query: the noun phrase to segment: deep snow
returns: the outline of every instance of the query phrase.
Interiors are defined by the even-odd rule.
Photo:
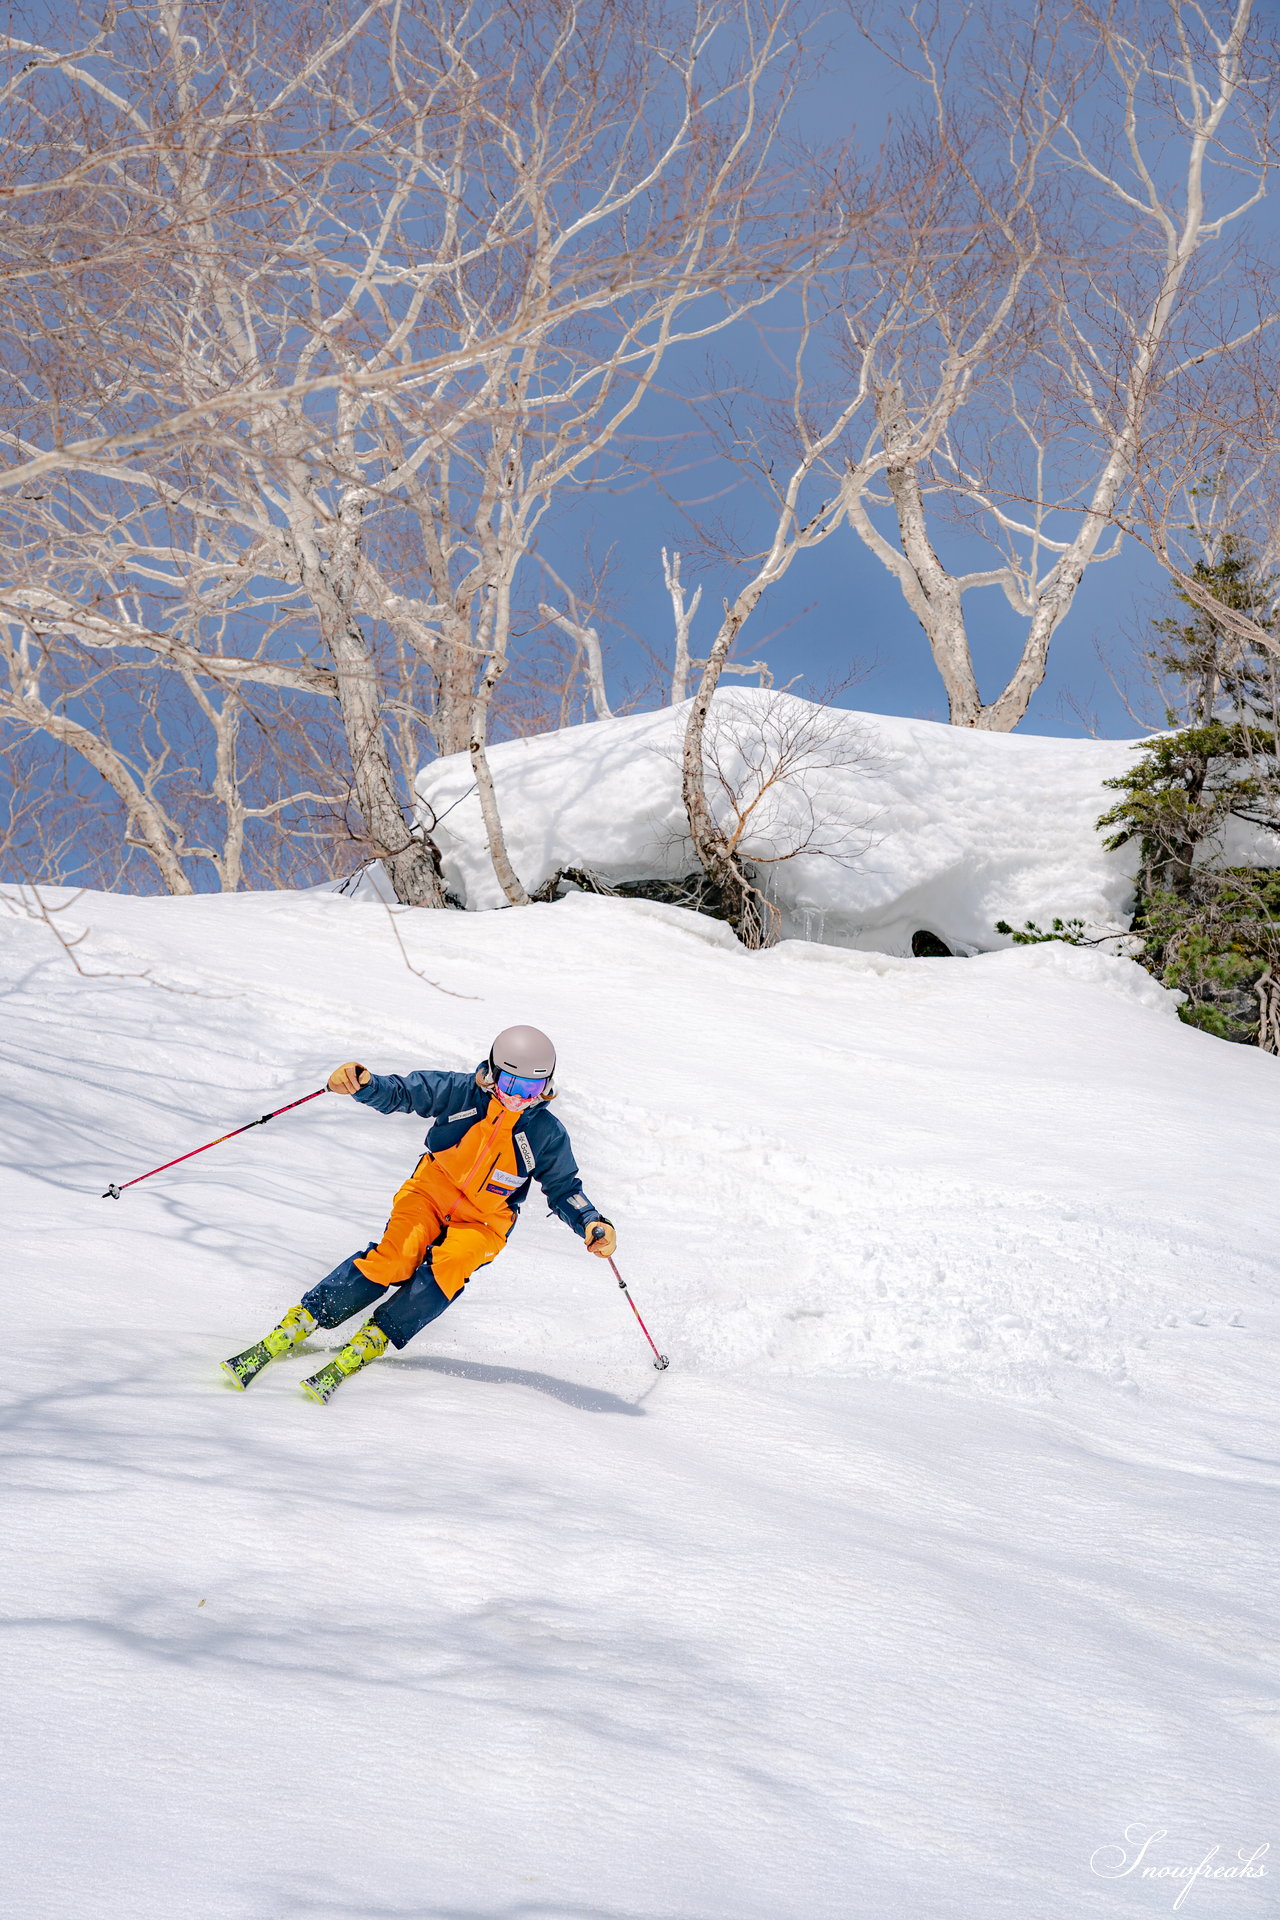
[[[160,901],[84,896],[65,917],[89,929],[79,978],[44,927],[0,913],[5,1078],[3,1184],[10,1295],[4,1411],[5,1911],[47,1920],[847,1920],[1059,1920],[1168,1914],[1184,1882],[1115,1874],[1125,1831],[1161,1832],[1145,1859],[1167,1867],[1274,1845],[1280,1689],[1275,1667],[1277,1062],[1182,1027],[1168,998],[1128,962],[1055,948],[923,962],[793,943],[751,956],[718,925],[663,907],[582,897],[512,913],[399,917],[412,962],[457,999],[407,971],[382,907],[319,894]],[[311,1088],[344,1056],[381,1068],[471,1064],[499,1025],[539,1022],[561,1040],[562,1102],[591,1195],[620,1226],[619,1262],[673,1366],[659,1377],[606,1271],[531,1203],[509,1250],[434,1327],[316,1409],[296,1389],[320,1342],[239,1396],[220,1385],[216,1361],[261,1333],[313,1278],[378,1229],[422,1128],[327,1098],[111,1202],[102,1188]],[[1273,1876],[1192,1887],[1179,1911],[1246,1920],[1275,1912]]]
[[[1093,926],[1127,928],[1132,905],[1133,855],[1107,852],[1095,822],[1116,797],[1104,784],[1131,764],[1132,743],[983,732],[903,718],[820,709],[794,695],[734,687],[716,694],[708,729],[730,785],[744,793],[744,755],[757,756],[766,770],[786,769],[779,785],[754,814],[742,851],[768,860],[808,838],[812,810],[823,852],[806,852],[763,870],[790,934],[837,945],[909,955],[913,932],[928,929],[958,952],[988,951],[1006,944],[995,932],[995,922],[1080,917]],[[608,883],[680,877],[695,869],[680,793],[680,754],[690,703],[502,743],[489,752],[513,865],[530,892],[564,867],[586,867]],[[462,753],[430,764],[416,784],[455,895],[473,909],[504,905],[489,857],[469,757]],[[1280,859],[1274,845],[1267,853],[1234,848],[1238,858]],[[708,791],[723,814],[723,797],[711,772]]]

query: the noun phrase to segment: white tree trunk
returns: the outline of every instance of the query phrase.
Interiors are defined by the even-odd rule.
[[[671,705],[680,704],[687,696],[687,685],[691,664],[689,641],[692,622],[700,603],[703,587],[699,584],[687,606],[681,578],[681,555],[677,550],[669,556],[665,546],[662,553],[664,579],[672,605],[674,633],[674,655],[670,699]]]

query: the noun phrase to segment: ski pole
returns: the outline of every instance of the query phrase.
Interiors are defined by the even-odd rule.
[[[659,1352],[642,1318],[612,1257],[608,1257],[608,1263],[635,1316],[648,1343],[655,1355],[654,1365],[656,1370],[665,1370],[669,1365],[668,1357]]]
[[[120,1185],[112,1183],[101,1197],[119,1198],[125,1189],[212,1148],[244,1132],[261,1125],[318,1097],[329,1089],[323,1088],[307,1095],[197,1148]]]

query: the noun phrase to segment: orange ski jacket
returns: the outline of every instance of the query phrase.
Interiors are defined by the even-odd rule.
[[[480,1085],[478,1075],[419,1070],[403,1075],[373,1075],[353,1098],[383,1113],[414,1113],[433,1121],[424,1141],[432,1162],[482,1216],[509,1228],[536,1179],[552,1211],[584,1239],[590,1222],[603,1217],[584,1192],[566,1129],[545,1105],[512,1113]]]

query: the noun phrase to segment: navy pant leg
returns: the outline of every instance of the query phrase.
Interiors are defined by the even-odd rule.
[[[444,1311],[451,1303],[433,1276],[429,1256],[408,1282],[396,1288],[372,1316],[373,1323],[383,1330],[394,1347],[399,1350],[425,1326]]]
[[[372,1251],[375,1242],[343,1262],[304,1296],[301,1303],[314,1317],[320,1327],[333,1328],[384,1295],[387,1290],[373,1283],[355,1267],[354,1261]]]

